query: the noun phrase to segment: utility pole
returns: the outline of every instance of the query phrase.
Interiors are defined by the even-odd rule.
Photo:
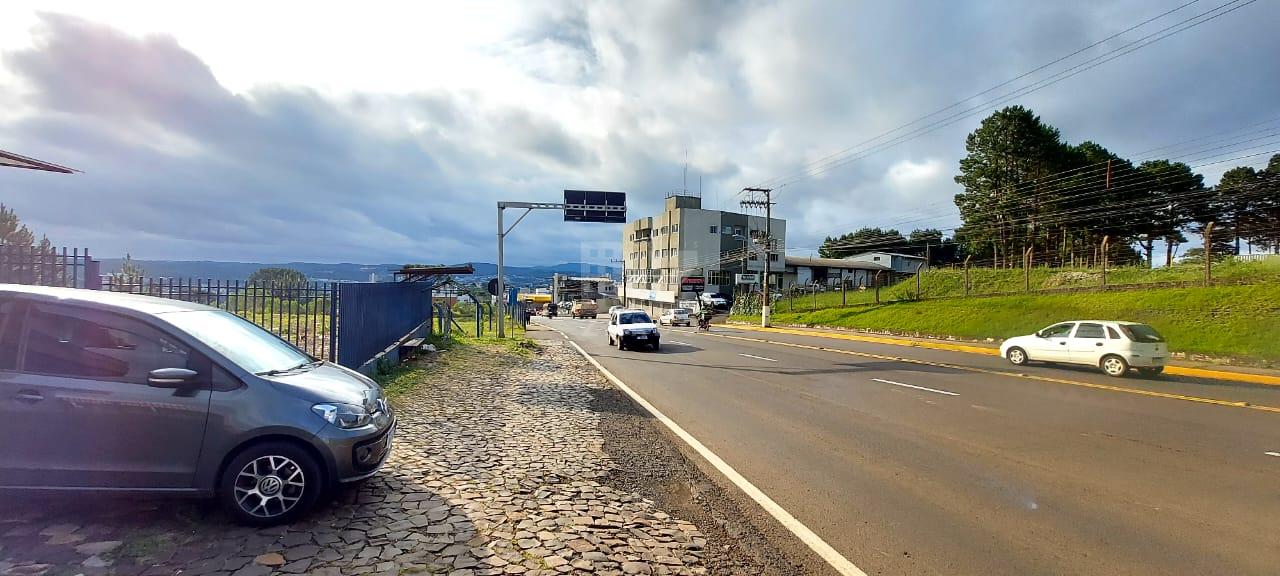
[[[766,188],[744,188],[743,192],[763,193],[764,197],[763,201],[753,199],[741,201],[741,205],[745,207],[764,207],[766,217],[764,239],[764,253],[762,287],[763,291],[763,301],[761,311],[761,327],[770,327],[771,303],[771,296],[769,272],[770,268],[770,258],[772,249],[771,226],[771,195],[772,189]]]
[[[622,304],[625,308],[627,305],[626,292],[627,286],[626,263],[626,254],[623,254],[623,257],[619,259],[611,259],[610,263],[621,263],[622,267],[622,288],[620,292],[621,296]]]

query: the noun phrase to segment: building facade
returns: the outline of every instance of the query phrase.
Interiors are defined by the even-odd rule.
[[[837,287],[842,283],[850,287],[861,287],[872,286],[877,273],[882,273],[881,282],[893,280],[892,275],[893,271],[888,264],[846,258],[842,259],[807,257],[785,256],[784,288],[812,286]]]
[[[765,217],[757,215],[702,209],[700,197],[675,195],[667,198],[662,213],[632,221],[623,228],[622,243],[626,280],[622,291],[623,305],[648,310],[652,313],[675,307],[682,300],[694,299],[701,292],[733,293],[736,273],[763,272]],[[776,289],[783,270],[783,252],[785,248],[785,220],[774,218],[768,223],[773,240],[770,261],[772,282]]]
[[[926,259],[922,256],[878,251],[872,251],[850,256],[846,259],[858,261],[870,262],[887,266],[895,272],[902,274],[914,274],[919,270],[928,268]]]

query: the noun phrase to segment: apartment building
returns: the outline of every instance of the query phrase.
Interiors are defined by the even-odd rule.
[[[680,300],[694,299],[699,292],[733,292],[736,273],[763,272],[765,218],[758,215],[703,209],[701,197],[674,195],[667,198],[662,213],[632,221],[623,228],[622,243],[627,278],[623,291],[624,305],[648,310],[654,314],[677,305]],[[769,223],[773,244],[770,260],[771,283],[776,287],[783,270],[782,256],[785,246],[785,220],[775,218]]]

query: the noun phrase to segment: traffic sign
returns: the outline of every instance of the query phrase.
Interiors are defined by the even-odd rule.
[[[486,288],[489,293],[494,296],[498,295],[498,279],[493,277],[487,284]]]
[[[577,190],[564,190],[564,220],[579,222],[622,223],[627,222],[626,209],[626,194],[622,192],[589,191]]]
[[[739,273],[735,275],[735,284],[749,284],[753,285],[759,283],[759,273]]]

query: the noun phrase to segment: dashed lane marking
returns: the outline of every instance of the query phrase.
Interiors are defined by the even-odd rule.
[[[1064,379],[1023,373],[1019,373],[940,362],[927,361],[902,357],[778,341],[751,337],[707,332],[709,333],[695,333],[696,335],[770,344],[779,346],[843,354],[853,356],[897,361],[914,364],[948,368],[956,370],[1002,376],[1116,392],[1221,406],[1249,409],[1280,414],[1280,407],[1254,404],[1247,402],[1193,396]]]
[[[874,381],[897,386],[931,392],[945,395],[958,396],[959,394],[953,392],[914,385],[902,383],[884,379],[876,378],[870,378]]]
[[[742,353],[737,354],[741,356],[761,360],[772,362],[777,362],[777,360],[765,357],[748,354]]]

